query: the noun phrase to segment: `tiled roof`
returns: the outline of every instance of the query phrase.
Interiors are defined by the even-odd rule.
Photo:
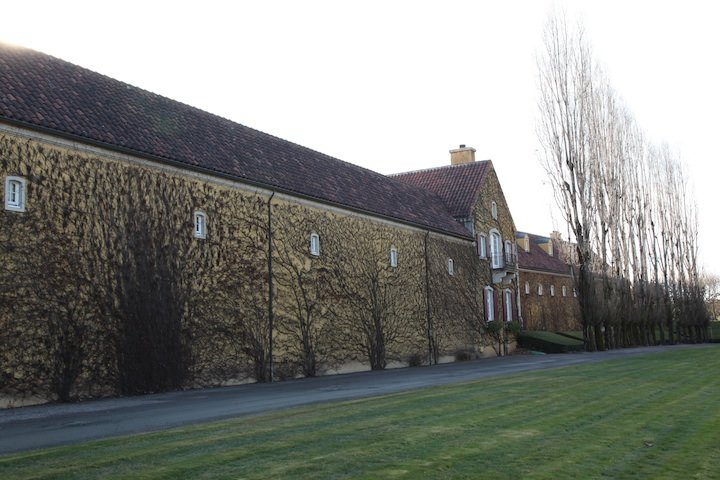
[[[408,184],[434,192],[444,201],[448,209],[454,217],[468,217],[472,215],[472,210],[475,205],[483,181],[488,170],[492,168],[491,161],[485,160],[466,164],[446,166],[442,167],[396,174],[391,176]]]
[[[558,249],[554,248],[553,251],[554,255],[552,257],[540,247],[540,244],[549,242],[550,238],[518,231],[515,238],[520,239],[529,234],[530,242],[530,251],[526,253],[522,243],[518,245],[518,265],[520,269],[541,271],[566,275],[570,275],[570,266],[563,261],[558,256]]]
[[[175,163],[185,167],[208,171],[256,185],[318,200],[446,233],[467,237],[469,233],[451,217],[440,198],[430,192],[267,134],[35,51],[0,43],[0,120],[121,151]]]

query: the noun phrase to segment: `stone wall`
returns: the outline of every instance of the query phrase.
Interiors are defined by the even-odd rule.
[[[489,275],[471,242],[286,196],[242,185],[96,149],[72,148],[6,134],[0,136],[0,176],[17,175],[27,179],[27,209],[22,213],[1,210],[0,251],[0,393],[30,395],[59,400],[175,389],[196,386],[321,374],[353,361],[378,369],[392,363],[426,363],[461,350],[482,349],[482,288]],[[207,218],[207,238],[194,238],[193,213],[202,210]],[[320,238],[320,255],[312,255],[308,247],[311,232]],[[398,251],[398,266],[389,265],[390,247]],[[447,258],[454,258],[454,275],[447,273]]]
[[[572,278],[566,275],[560,275],[537,272],[531,272],[523,270],[520,274],[520,290],[522,314],[524,328],[530,330],[559,331],[581,331],[577,299],[574,295]],[[529,293],[526,293],[525,286],[526,281],[529,285]],[[542,286],[542,294],[539,294],[539,286]],[[554,296],[550,288],[554,286]],[[565,290],[565,296],[563,296],[563,286]]]

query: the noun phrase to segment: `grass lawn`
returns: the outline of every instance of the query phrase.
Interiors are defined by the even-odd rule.
[[[362,400],[293,409],[277,413],[155,433],[0,457],[0,478],[255,478],[259,479],[294,478],[400,478],[413,479],[436,478],[580,479],[603,478],[671,479],[720,478],[720,350],[714,347],[653,354],[644,357],[531,373]]]

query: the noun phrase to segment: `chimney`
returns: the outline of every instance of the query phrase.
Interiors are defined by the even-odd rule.
[[[475,155],[476,149],[471,147],[467,147],[463,144],[461,144],[458,149],[454,149],[449,151],[451,155],[451,165],[455,165],[466,164],[475,162]]]

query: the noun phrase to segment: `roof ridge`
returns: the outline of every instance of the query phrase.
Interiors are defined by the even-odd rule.
[[[421,169],[407,171],[403,172],[399,172],[386,175],[389,177],[396,177],[409,174],[422,173],[443,170],[443,169],[460,168],[485,164],[493,161],[490,159],[486,159],[484,160],[478,160],[471,163],[462,164],[454,165],[447,165],[436,167],[432,167]]]

